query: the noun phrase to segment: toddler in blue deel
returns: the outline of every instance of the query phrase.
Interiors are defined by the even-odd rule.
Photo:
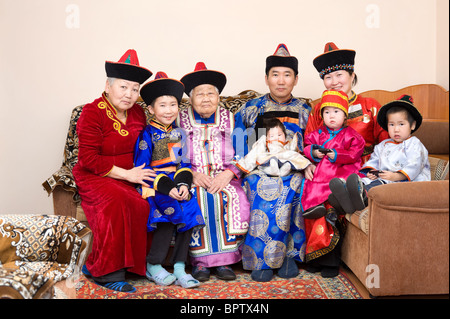
[[[186,159],[184,152],[183,137],[182,131],[173,124],[178,115],[178,107],[184,92],[184,85],[177,80],[168,78],[164,72],[158,72],[155,79],[142,87],[140,93],[150,112],[153,116],[150,122],[139,136],[135,148],[134,165],[139,166],[143,165],[155,171],[157,175],[153,181],[145,181],[152,187],[142,187],[142,197],[148,200],[150,205],[150,213],[147,227],[148,231],[153,232],[152,246],[147,257],[147,270],[146,275],[148,279],[160,285],[169,285],[174,283],[185,288],[192,288],[201,285],[198,281],[185,271],[191,236],[193,231],[205,225],[200,208],[197,202],[191,195],[190,190],[193,179],[190,163]],[[175,265],[173,274],[169,273],[162,265],[166,259],[172,239],[175,233],[175,242],[171,262]]]

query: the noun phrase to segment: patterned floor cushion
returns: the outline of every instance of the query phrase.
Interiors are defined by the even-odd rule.
[[[0,299],[51,299],[54,293],[53,280],[49,278],[31,271],[23,269],[11,269],[0,266]]]
[[[12,269],[20,269],[36,273],[57,282],[66,279],[71,276],[77,267],[81,267],[85,260],[87,248],[91,238],[91,230],[72,217],[49,215],[0,215],[0,266]]]

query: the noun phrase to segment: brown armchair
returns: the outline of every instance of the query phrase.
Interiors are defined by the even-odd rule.
[[[377,98],[382,105],[388,101],[395,99],[402,94],[410,94],[421,108],[421,112],[425,119],[421,127],[415,134],[428,149],[431,168],[432,182],[395,183],[376,187],[368,191],[369,205],[365,210],[346,216],[348,222],[342,248],[342,260],[368,290],[372,296],[444,294],[449,294],[449,149],[448,92],[435,85],[418,85],[394,92],[378,91],[368,91],[368,96]],[[427,118],[431,114],[439,118]]]

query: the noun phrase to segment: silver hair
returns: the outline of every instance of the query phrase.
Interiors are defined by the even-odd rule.
[[[116,79],[117,78],[111,77],[107,77],[107,80],[110,86],[113,85],[113,84]]]
[[[193,90],[196,88],[193,88],[189,93],[189,97],[192,98],[192,96]],[[216,90],[217,94],[221,95],[220,94],[218,88],[215,86],[214,87]],[[204,83],[207,84],[209,83]]]

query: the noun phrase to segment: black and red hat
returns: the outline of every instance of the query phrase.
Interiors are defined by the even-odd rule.
[[[414,119],[416,123],[415,129],[411,131],[411,133],[415,132],[420,126],[422,122],[422,116],[418,109],[414,105],[412,96],[406,95],[401,95],[397,100],[389,102],[381,107],[378,113],[377,118],[378,123],[384,130],[388,131],[387,122],[387,111],[393,107],[398,106],[406,109],[411,115]]]
[[[147,83],[140,89],[140,94],[145,103],[149,105],[157,98],[161,96],[174,96],[177,100],[180,104],[184,91],[184,87],[183,83],[175,79],[168,78],[167,74],[163,72],[158,72],[156,75],[154,80]]]
[[[184,84],[186,94],[190,94],[191,90],[200,85],[205,84],[209,84],[215,86],[218,90],[220,95],[227,81],[225,74],[221,72],[212,70],[208,70],[203,62],[198,62],[195,67],[194,72],[189,73],[182,77],[180,81]]]
[[[313,60],[313,64],[319,73],[320,77],[323,79],[326,74],[339,70],[354,71],[354,63],[355,59],[356,51],[347,49],[340,49],[332,42],[325,44],[324,53],[318,56]]]
[[[105,61],[105,67],[106,73],[108,77],[117,78],[140,83],[140,84],[144,83],[147,79],[151,77],[152,73],[151,71],[145,68],[140,66],[136,51],[132,49],[128,49],[118,62]]]
[[[287,67],[293,69],[296,76],[298,73],[298,62],[297,57],[291,56],[285,44],[279,44],[273,55],[266,57],[266,67],[265,71],[267,75],[272,67],[278,67],[276,66]]]

